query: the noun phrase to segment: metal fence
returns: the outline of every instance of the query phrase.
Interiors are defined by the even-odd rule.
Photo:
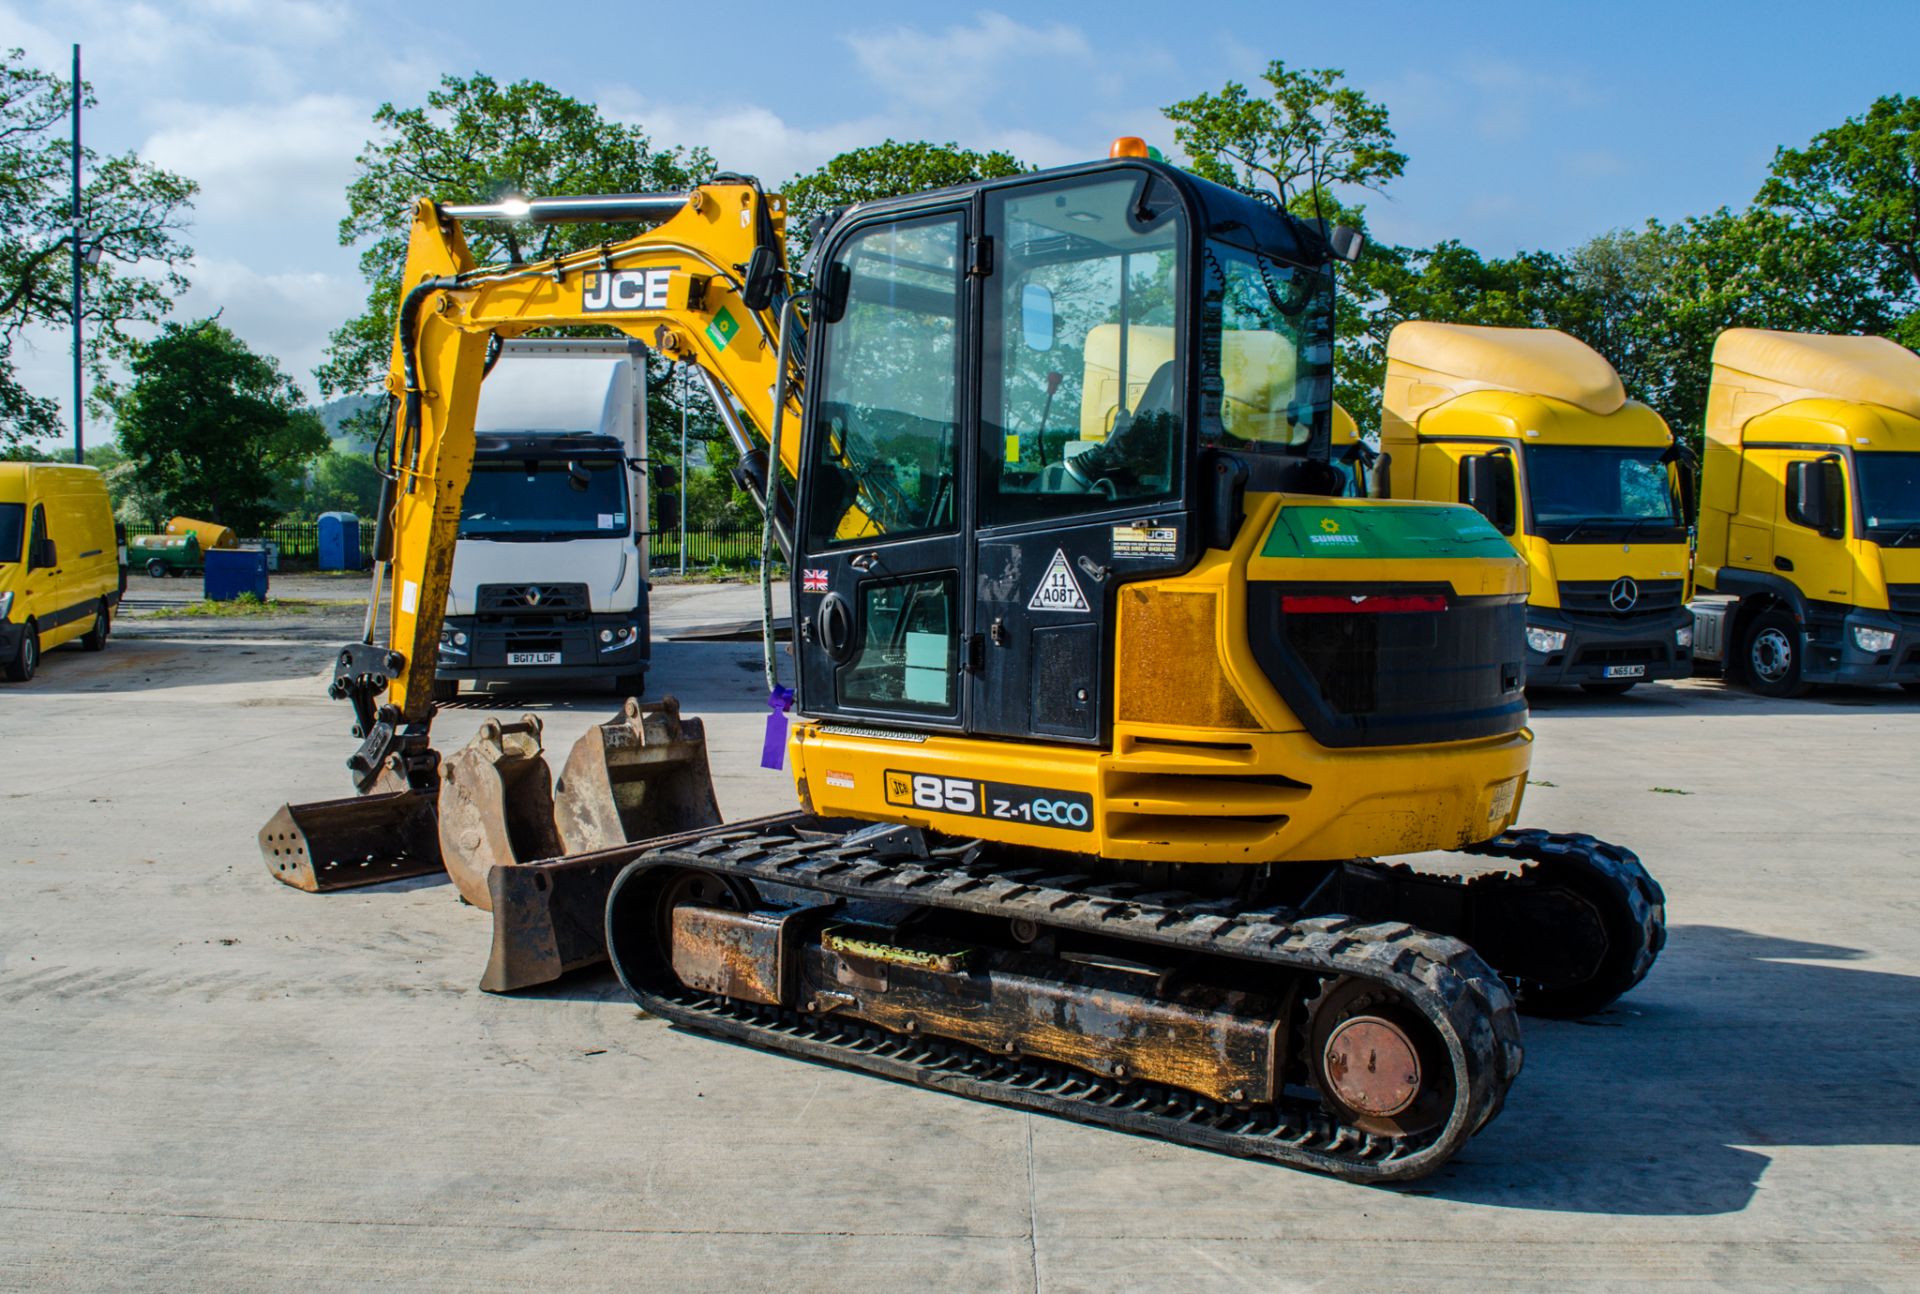
[[[736,525],[721,527],[689,527],[686,536],[687,570],[734,570],[757,569],[761,551],[761,529]],[[258,533],[241,535],[241,541],[265,540],[278,545],[281,561],[303,566],[317,561],[317,522],[307,521],[280,521],[261,528]],[[680,534],[677,528],[651,531],[647,534],[651,564],[655,571],[676,572],[680,567]],[[363,561],[371,560],[375,526],[371,520],[362,519],[360,523],[360,550]],[[165,520],[127,524],[129,535],[164,533]]]

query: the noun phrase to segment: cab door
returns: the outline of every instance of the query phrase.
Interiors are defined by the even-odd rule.
[[[958,730],[965,726],[965,692],[960,683],[969,573],[960,502],[969,486],[963,449],[970,406],[963,377],[970,350],[965,256],[972,219],[966,206],[958,205],[855,226],[826,250],[815,320],[794,579],[799,708],[803,714]]]

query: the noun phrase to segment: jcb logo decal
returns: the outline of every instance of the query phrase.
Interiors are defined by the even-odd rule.
[[[679,271],[677,266],[641,270],[587,271],[583,277],[582,310],[588,312],[663,309],[668,306],[670,276]]]

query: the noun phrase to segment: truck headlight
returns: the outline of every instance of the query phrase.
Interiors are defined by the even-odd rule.
[[[613,631],[604,627],[599,633],[599,640],[603,643],[610,643],[613,639]]]
[[[14,599],[14,592],[10,590],[0,594],[0,622],[8,619]]]
[[[1526,641],[1530,649],[1545,654],[1561,650],[1565,645],[1567,638],[1566,632],[1530,625],[1526,629]]]
[[[1893,647],[1897,637],[1894,631],[1856,625],[1853,629],[1853,637],[1856,644],[1861,651],[1869,653],[1878,653],[1890,651]]]
[[[1674,639],[1677,646],[1684,647],[1691,647],[1693,642],[1693,628],[1690,624],[1674,628]]]

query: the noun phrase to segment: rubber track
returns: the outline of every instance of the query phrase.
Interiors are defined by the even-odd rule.
[[[1641,934],[1631,979],[1619,992],[1624,993],[1645,979],[1666,942],[1665,893],[1633,851],[1584,834],[1552,833],[1537,829],[1510,830],[1489,841],[1466,847],[1459,852],[1513,861],[1554,862],[1580,867],[1606,878],[1624,894]],[[1498,876],[1468,884],[1499,883]]]
[[[1498,1112],[1523,1060],[1517,1015],[1509,990],[1466,944],[1400,923],[1364,924],[1336,916],[1288,923],[1260,911],[1227,912],[1213,899],[1030,869],[1015,872],[922,858],[877,857],[873,846],[829,838],[731,832],[722,826],[706,841],[644,855],[625,869],[614,888],[655,866],[694,867],[755,883],[799,888],[846,899],[909,903],[1036,923],[1323,976],[1352,975],[1391,986],[1433,1022],[1453,1056],[1455,1107],[1439,1129],[1419,1137],[1385,1137],[1343,1125],[1305,1095],[1260,1108],[1235,1107],[1172,1088],[1110,1080],[1056,1063],[1002,1056],[956,1042],[896,1034],[856,1020],[758,1005],[670,986],[636,984],[615,958],[615,968],[642,1009],[673,1022],[774,1050],[824,1060],[973,1097],[1241,1156],[1269,1160],[1367,1183],[1405,1180],[1431,1173]]]

